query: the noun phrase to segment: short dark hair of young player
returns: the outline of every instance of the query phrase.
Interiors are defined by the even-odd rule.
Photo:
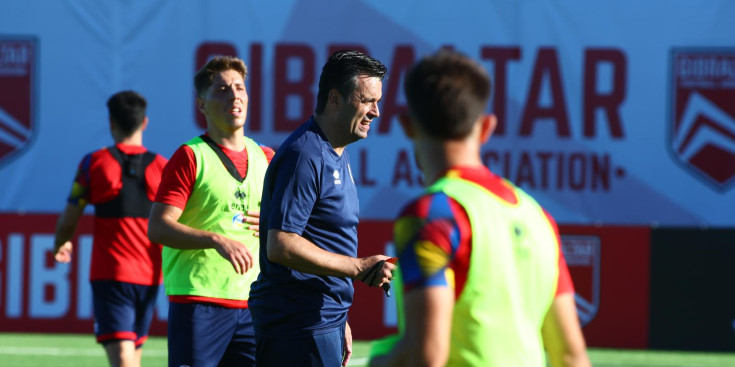
[[[230,56],[216,56],[211,59],[195,74],[194,81],[196,92],[199,97],[203,97],[204,93],[208,90],[211,85],[214,78],[215,74],[229,70],[234,70],[241,74],[244,81],[247,76],[247,68],[244,62],[238,58]]]
[[[322,70],[320,77],[315,113],[319,114],[323,112],[327,103],[329,93],[333,88],[340,92],[344,97],[346,101],[358,87],[358,76],[378,77],[382,81],[388,69],[379,61],[358,51],[352,50],[339,50],[330,55]]]
[[[491,92],[491,80],[485,69],[480,65],[468,57],[456,51],[442,50],[434,54],[423,58],[408,71],[404,80],[404,90],[410,114],[429,136],[440,139],[455,140],[464,138],[470,134],[477,119],[486,113],[486,108]]]
[[[114,124],[128,137],[139,128],[145,119],[146,115],[147,101],[143,96],[136,92],[131,90],[119,92],[111,96],[107,101],[107,105],[110,121]]]

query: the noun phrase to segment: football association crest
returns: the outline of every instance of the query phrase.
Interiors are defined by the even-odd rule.
[[[595,236],[581,235],[562,235],[562,249],[571,275],[573,279],[576,293],[575,300],[581,325],[584,326],[594,319],[598,311],[600,296],[600,262],[601,258],[600,243],[599,237]]]
[[[670,63],[669,134],[670,150],[677,161],[697,177],[720,190],[725,190],[735,183],[735,102],[735,49],[676,48],[672,50]]]
[[[3,85],[0,89],[0,164],[4,163],[7,159],[28,146],[31,141],[35,129],[36,87],[36,81],[37,47],[35,39],[19,37],[6,37],[0,36],[0,85]]]

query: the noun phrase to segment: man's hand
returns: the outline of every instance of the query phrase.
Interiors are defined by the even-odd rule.
[[[238,274],[244,274],[254,265],[253,256],[246,246],[239,242],[219,234],[187,226],[178,222],[184,210],[174,206],[157,202],[152,205],[149,218],[148,237],[152,242],[173,248],[185,250],[194,249],[205,249],[214,248],[221,256],[229,261]]]
[[[365,265],[357,276],[356,278],[371,287],[381,287],[385,284],[389,284],[393,277],[392,273],[396,266],[396,265],[388,261],[390,257],[383,255],[374,255],[369,257],[363,258],[361,260]]]
[[[352,338],[351,329],[348,322],[345,326],[345,347],[343,353],[343,358],[342,367],[346,367],[351,357],[353,351],[352,344]]]
[[[259,229],[260,215],[260,211],[258,210],[253,210],[251,211],[247,211],[244,221],[246,223],[250,225],[247,228],[254,231],[254,236],[259,237]]]
[[[56,249],[55,256],[55,261],[62,263],[69,263],[71,260],[71,255],[73,251],[73,246],[71,241],[65,241],[61,246]]]
[[[215,248],[221,256],[230,261],[235,271],[239,274],[243,274],[249,270],[253,265],[253,257],[250,251],[246,247],[246,246],[239,242],[217,234],[215,242],[216,244]]]

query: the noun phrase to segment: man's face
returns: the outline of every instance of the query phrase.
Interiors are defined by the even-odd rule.
[[[378,103],[382,97],[382,81],[376,77],[362,76],[358,78],[357,88],[352,94],[348,96],[346,101],[339,113],[340,115],[340,121],[344,121],[346,129],[345,132],[347,136],[346,140],[353,142],[367,137],[371,122],[375,118],[379,117]]]
[[[198,105],[201,112],[206,116],[209,127],[225,132],[229,132],[234,131],[243,127],[247,116],[248,97],[244,80],[241,74],[234,70],[226,70],[215,75],[211,85],[203,97],[198,98]]]

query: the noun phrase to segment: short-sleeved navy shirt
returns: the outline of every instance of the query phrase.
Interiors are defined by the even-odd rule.
[[[311,117],[285,140],[277,150],[266,172],[263,189],[260,224],[261,231],[259,256],[261,272],[257,280],[252,284],[249,301],[257,334],[266,337],[281,337],[318,334],[332,331],[345,322],[353,297],[352,279],[330,276],[321,276],[300,272],[268,260],[266,242],[268,229],[277,229],[298,234],[326,251],[353,257],[357,256],[357,231],[359,208],[356,186],[352,177],[348,152],[344,150],[341,156],[336,153],[315,121]]]

